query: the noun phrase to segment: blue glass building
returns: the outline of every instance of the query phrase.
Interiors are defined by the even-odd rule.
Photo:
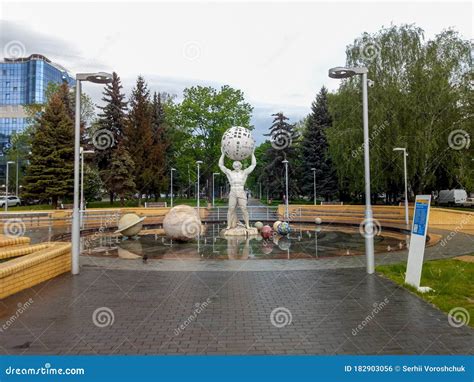
[[[24,58],[5,58],[0,64],[0,155],[3,154],[5,147],[8,147],[11,135],[16,132],[20,132],[31,122],[23,107],[24,105],[35,104],[41,104],[45,102],[45,92],[50,82],[59,83],[66,81],[69,85],[73,86],[76,82],[65,69],[59,65],[52,62],[44,56],[39,54],[34,54]]]

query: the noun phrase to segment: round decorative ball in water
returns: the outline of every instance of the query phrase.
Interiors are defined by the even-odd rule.
[[[200,235],[202,228],[200,219],[196,211],[192,207],[184,205],[179,205],[172,208],[166,215],[163,221],[163,226],[166,236],[174,240],[185,241],[193,240]]]
[[[318,217],[315,219],[315,223],[319,225],[320,224],[322,223],[322,219]]]
[[[137,235],[141,231],[145,217],[141,217],[133,213],[124,214],[120,219],[118,223],[118,229],[114,232],[120,234],[126,237],[132,237]]]
[[[224,134],[222,138],[221,145],[225,155],[231,159],[235,161],[241,161],[249,157],[252,153],[254,149],[255,145],[255,141],[252,136],[251,131],[243,127],[234,126],[228,129]]]
[[[274,222],[273,226],[273,230],[277,232],[278,232],[278,226],[283,222],[279,221],[275,221],[277,222]]]
[[[272,234],[272,228],[268,225],[264,225],[266,226],[263,226],[260,232],[262,237],[265,239],[267,239],[271,238]]]
[[[290,249],[291,243],[289,239],[285,237],[284,237],[279,240],[278,245],[279,248],[284,251],[288,251]]]
[[[287,235],[289,234],[291,230],[290,226],[288,222],[282,222],[282,223],[278,225],[278,233],[281,235]]]
[[[258,231],[260,231],[264,225],[263,224],[262,222],[258,221],[254,224],[255,229],[256,227]]]

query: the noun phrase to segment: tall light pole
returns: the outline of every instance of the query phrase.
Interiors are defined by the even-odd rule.
[[[16,185],[16,193],[15,193],[18,198],[19,194],[19,162],[18,147],[16,150],[16,179],[15,177]]]
[[[215,176],[217,175],[221,175],[218,173],[213,173],[212,180],[212,205],[214,208],[215,204],[215,196],[214,192],[215,186],[214,188],[215,182]]]
[[[368,69],[365,67],[337,67],[329,69],[329,77],[339,79],[349,78],[360,74],[362,81],[363,122],[364,148],[365,187],[365,224],[364,228],[365,232],[365,248],[367,273],[370,274],[374,273],[375,264],[374,261],[374,241],[373,237],[375,232],[374,228],[373,215],[371,204],[370,170],[369,143],[368,109],[368,95],[367,88],[368,82],[367,75]]]
[[[171,189],[170,192],[171,196],[170,205],[171,209],[173,206],[173,172],[177,170],[175,168],[171,168],[170,171],[171,183],[170,181],[171,185]]]
[[[6,180],[5,185],[6,189],[5,194],[6,192],[5,199],[5,204],[4,208],[6,213],[8,210],[8,197],[9,179],[9,165],[11,164],[15,164],[15,161],[7,161],[6,164]]]
[[[401,151],[403,152],[404,164],[404,170],[405,200],[405,222],[408,227],[409,224],[409,220],[408,203],[408,199],[407,178],[407,159],[408,153],[406,152],[406,148],[405,148],[398,147],[393,149],[393,151]]]
[[[92,154],[96,153],[92,150],[85,150],[81,147],[80,146],[81,166],[81,184],[80,205],[81,217],[82,215],[83,210],[84,212],[84,156],[87,154]]]
[[[80,169],[80,140],[81,94],[81,82],[84,81],[101,84],[105,84],[112,81],[112,75],[107,73],[100,72],[98,73],[78,73],[76,76],[76,92],[75,113],[74,158],[74,187],[73,202],[72,237],[72,274],[79,274],[80,236],[80,207],[79,203]]]
[[[196,191],[197,197],[197,208],[198,216],[200,216],[200,164],[202,164],[204,162],[199,160],[197,162],[196,160],[197,170],[197,193]]]
[[[318,204],[317,203],[316,192],[316,168],[311,168],[311,171],[313,171],[313,181],[314,201],[314,205]]]
[[[288,185],[288,162],[286,159],[281,162],[285,165],[285,216],[286,220],[290,219],[289,218],[289,204]]]

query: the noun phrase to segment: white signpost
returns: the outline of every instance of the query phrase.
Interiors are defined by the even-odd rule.
[[[411,235],[406,273],[405,282],[417,288],[417,290],[423,293],[432,290],[428,287],[420,287],[420,283],[422,270],[428,225],[430,208],[431,195],[417,195],[415,203]]]

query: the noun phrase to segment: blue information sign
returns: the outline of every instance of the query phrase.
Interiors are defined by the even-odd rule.
[[[417,235],[424,236],[426,228],[429,204],[428,200],[417,200],[415,206],[415,211],[413,224],[412,233]]]

